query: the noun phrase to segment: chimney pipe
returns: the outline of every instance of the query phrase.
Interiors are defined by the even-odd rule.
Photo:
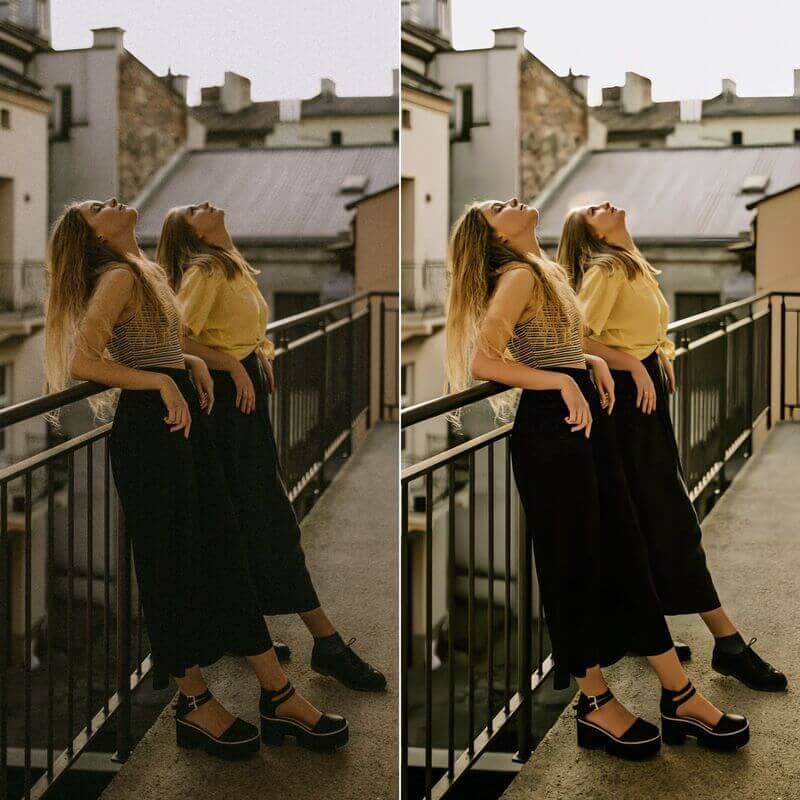
[[[794,78],[794,97],[800,97],[800,68],[795,68],[793,72]]]
[[[120,52],[124,49],[123,41],[125,31],[118,27],[107,27],[105,28],[97,28],[91,29],[93,34],[93,48],[113,48]]]
[[[729,78],[723,78],[721,83],[722,95],[726,97],[736,97],[737,93],[736,85],[735,81]]]

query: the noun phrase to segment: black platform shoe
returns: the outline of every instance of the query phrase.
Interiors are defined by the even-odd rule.
[[[175,709],[176,733],[177,746],[185,748],[201,748],[210,754],[227,760],[244,759],[258,752],[260,746],[258,728],[238,717],[234,721],[219,737],[215,737],[208,731],[196,724],[184,719],[185,715],[211,700],[213,696],[210,690],[206,689],[202,694],[189,696],[179,693],[177,701],[171,706]]]
[[[715,648],[712,657],[712,668],[720,674],[734,677],[753,690],[767,691],[784,691],[787,687],[787,680],[784,674],[762,659],[751,647],[757,638],[753,637],[740,653],[733,654],[721,652]]]
[[[724,714],[714,727],[696,718],[687,716],[678,716],[677,708],[697,693],[691,681],[680,691],[673,691],[662,688],[661,702],[662,740],[668,744],[683,744],[688,736],[695,736],[699,745],[720,750],[733,750],[746,744],[749,740],[749,723],[745,717],[735,714]]]
[[[386,678],[381,672],[358,656],[352,649],[355,638],[350,639],[346,644],[338,634],[334,634],[338,640],[335,648],[331,651],[320,646],[320,642],[315,642],[312,652],[311,663],[312,669],[319,674],[332,677],[351,689],[363,691],[382,691],[386,686]]]
[[[690,661],[692,655],[690,646],[682,641],[674,640],[673,642],[673,646],[680,662],[684,663]]]
[[[638,717],[628,729],[618,738],[592,721],[586,720],[586,715],[610,702],[614,696],[609,689],[601,695],[589,696],[580,693],[578,701],[572,706],[576,711],[577,743],[581,747],[591,749],[604,748],[609,754],[628,759],[637,760],[654,756],[660,749],[661,736],[657,727]]]
[[[262,687],[260,700],[261,738],[266,745],[282,745],[285,736],[294,737],[299,745],[311,750],[331,752],[347,743],[349,736],[348,722],[342,717],[337,715],[323,714],[313,728],[294,718],[276,716],[277,708],[295,694],[295,690],[288,681],[282,689],[272,692]]]

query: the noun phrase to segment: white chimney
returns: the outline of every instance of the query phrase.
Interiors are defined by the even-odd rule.
[[[289,98],[291,99],[283,99],[279,100],[279,121],[289,123],[295,123],[299,122],[301,118],[302,102],[300,99]]]
[[[632,71],[626,71],[625,76],[625,83],[622,89],[622,108],[625,113],[636,113],[652,105],[651,88],[651,80]]]
[[[735,81],[729,78],[723,78],[721,84],[721,92],[723,96],[728,97],[735,97],[737,93]]]
[[[226,71],[224,75],[224,82],[221,92],[221,105],[224,113],[235,113],[251,105],[251,83],[249,79],[234,72]]]
[[[571,67],[565,79],[568,85],[576,91],[586,100],[588,96],[588,91],[589,75],[573,74]]]
[[[399,69],[395,67],[392,71],[392,95],[396,97],[399,95]]]
[[[320,95],[327,97],[336,97],[336,89],[335,80],[328,78],[321,78],[321,84]]]
[[[526,30],[519,27],[510,27],[506,28],[499,28],[493,29],[494,37],[494,42],[493,47],[511,48],[522,50],[524,46],[524,38]]]
[[[794,97],[800,97],[800,69],[795,68],[793,72],[794,78]]]
[[[173,89],[185,99],[187,98],[188,82],[189,78],[188,75],[178,74],[170,75],[170,84]]]
[[[105,28],[96,28],[92,29],[93,37],[93,48],[112,48],[120,52],[124,49],[123,40],[125,31],[118,27],[109,27]]]
[[[702,99],[685,99],[679,101],[679,107],[680,121],[686,123],[697,123],[701,121],[702,117]]]

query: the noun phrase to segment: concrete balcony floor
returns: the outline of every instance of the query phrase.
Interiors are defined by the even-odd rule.
[[[380,424],[375,427],[302,523],[305,553],[322,602],[345,639],[357,636],[356,651],[387,674],[389,691],[379,694],[354,692],[310,671],[311,639],[299,618],[287,616],[270,619],[272,635],[290,644],[294,653],[284,668],[298,690],[323,710],[343,714],[350,723],[350,743],[334,755],[317,754],[296,747],[292,741],[279,748],[262,748],[259,755],[246,762],[225,763],[197,751],[183,751],[175,747],[173,711],[167,707],[102,795],[105,800],[241,800],[271,798],[396,799],[398,775],[397,758],[398,659],[397,646],[397,424]],[[225,658],[206,671],[211,688],[230,711],[258,725],[258,684],[242,659]]]
[[[580,751],[575,743],[574,712],[568,707],[504,794],[504,800],[713,800],[728,798],[739,800],[794,800],[800,784],[800,734],[798,693],[800,689],[800,539],[797,532],[800,525],[800,425],[785,423],[776,426],[703,523],[705,551],[722,601],[746,638],[758,636],[757,652],[788,675],[789,692],[772,694],[752,691],[736,681],[713,672],[710,665],[712,639],[698,616],[671,617],[670,626],[675,636],[691,644],[694,658],[686,667],[691,678],[710,700],[723,709],[747,715],[751,725],[751,742],[735,754],[717,753],[698,747],[693,740],[680,747],[662,745],[661,753],[651,761],[640,763],[623,762],[598,751]],[[642,658],[626,658],[607,671],[610,686],[633,712],[657,723],[659,690],[657,681]]]

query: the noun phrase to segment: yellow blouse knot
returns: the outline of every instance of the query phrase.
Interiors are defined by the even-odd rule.
[[[594,266],[586,272],[577,298],[586,324],[590,330],[590,337],[605,345],[617,348],[641,360],[658,348],[670,359],[675,358],[675,348],[667,333],[669,318],[669,307],[654,276],[650,274],[638,275],[632,280],[628,279],[623,269],[617,268],[610,271],[600,266]]]
[[[240,361],[257,349],[261,349],[269,358],[274,357],[274,347],[266,336],[268,316],[268,306],[253,276],[246,274],[238,275],[229,281],[220,269],[209,270],[196,265],[185,273],[177,296],[184,324],[196,340],[202,344],[224,352]]]

